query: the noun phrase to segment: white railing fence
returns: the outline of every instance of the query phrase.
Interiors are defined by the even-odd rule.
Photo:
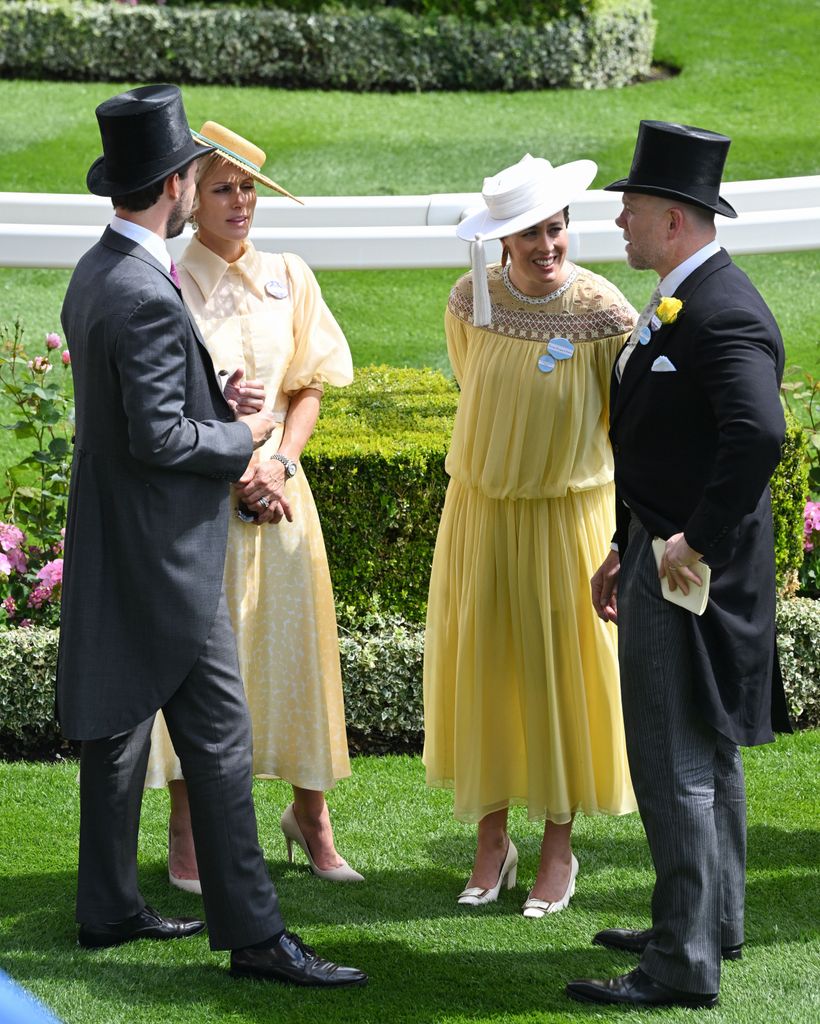
[[[454,227],[464,216],[483,206],[477,192],[413,196],[307,197],[303,208],[283,198],[260,196],[251,237],[260,250],[297,252],[315,269],[365,269],[465,267],[469,264],[469,245],[455,237]],[[96,239],[112,214],[109,200],[93,196],[0,192],[0,267],[71,268]],[[737,221],[718,217],[718,240],[734,254],[820,249],[820,175],[816,176],[725,183],[721,192],[740,212]],[[611,262],[624,260],[624,245],[620,229],[613,222],[620,209],[619,194],[590,190],[571,207],[571,256],[586,262]],[[169,243],[173,255],[179,255],[190,232]],[[488,258],[498,258],[501,248],[489,246]]]

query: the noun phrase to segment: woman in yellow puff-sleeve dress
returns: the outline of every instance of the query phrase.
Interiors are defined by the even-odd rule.
[[[316,876],[337,882],[363,880],[336,851],[324,794],[340,778],[350,775],[334,603],[321,527],[311,491],[297,459],[315,424],[324,384],[343,386],[352,381],[352,361],[344,335],[324,302],[314,275],[298,256],[258,252],[247,239],[256,204],[255,181],[285,192],[259,171],[266,155],[246,140],[213,121],[205,123],[199,136],[216,151],[199,162],[194,218],[198,229],[177,266],[184,299],[196,320],[217,373],[230,375],[240,368],[251,386],[265,385],[265,403],[279,421],[270,439],[254,453],[262,501],[255,500],[248,511],[262,518],[262,525],[230,517],[224,584],[253,726],[254,774],[285,779],[294,786],[294,801],[282,814],[281,825],[290,857],[294,841],[303,849]],[[160,715],[153,731],[147,786],[170,786],[172,810],[169,834],[169,875],[173,884],[190,891],[200,892],[184,781],[164,723]],[[282,484],[288,509],[266,496]]]
[[[508,806],[525,804],[530,818],[546,820],[537,878],[523,909],[527,918],[564,910],[573,894],[578,866],[569,842],[575,812],[623,814],[635,809],[625,752],[615,632],[595,616],[588,582],[608,549],[614,528],[613,464],[607,435],[609,382],[612,365],[634,322],[636,312],[612,284],[567,260],[567,204],[589,186],[596,165],[584,160],[557,168],[529,156],[483,184],[488,209],[461,223],[461,238],[502,238],[504,264],[484,269],[482,245],[474,246],[474,269],[452,288],[445,319],[449,355],[461,393],[446,467],[450,480],[432,565],[424,665],[425,762],[428,785],[453,788],[455,817],[479,825],[475,868],[458,902],[475,907],[497,899],[502,884],[515,885],[518,854],[506,831]]]

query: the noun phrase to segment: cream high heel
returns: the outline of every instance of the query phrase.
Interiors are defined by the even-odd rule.
[[[171,853],[171,835],[169,826],[168,839],[168,875],[170,884],[180,890],[202,896],[201,882],[199,878],[193,879],[185,879],[173,874],[170,867]]]
[[[529,918],[540,918],[548,914],[556,913],[566,909],[575,891],[575,883],[579,867],[577,859],[572,854],[570,877],[564,894],[560,900],[551,902],[534,898],[530,895],[523,906],[522,915]]]
[[[506,883],[506,889],[511,889],[516,885],[518,856],[517,850],[513,842],[509,839],[506,854],[500,870],[498,880],[495,886],[490,889],[482,889],[478,887],[469,887],[464,889],[457,898],[458,904],[470,906],[480,906],[497,900],[501,887]]]
[[[306,855],[312,872],[318,877],[325,880],[340,882],[363,882],[364,878],[361,874],[351,868],[345,860],[337,867],[330,869],[321,869],[315,864],[304,836],[299,826],[291,803],[287,806],[280,820],[280,826],[286,841],[289,864],[293,862],[293,843],[296,842]]]

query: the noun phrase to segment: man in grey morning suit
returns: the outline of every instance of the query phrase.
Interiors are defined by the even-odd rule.
[[[364,973],[324,961],[285,928],[259,844],[252,798],[250,724],[222,587],[231,480],[240,478],[254,450],[272,433],[273,415],[264,410],[236,419],[221,392],[196,328],[183,304],[164,239],[180,233],[193,203],[195,159],[210,151],[194,144],[177,87],[161,85],[127,91],[96,108],[104,152],[87,173],[90,192],[111,197],[116,215],[101,239],[78,263],[66,294],[61,321],[71,349],[76,401],[76,432],[66,539],[58,681],[58,711],[65,736],[82,740],[80,845],[77,914],[81,946],[110,946],[138,939],[176,939],[202,931],[203,922],[163,918],[147,906],[138,889],[136,858],[140,808],[153,718],[161,707],[187,779],[211,947],[231,950],[231,973],[315,985],[363,984]]]
[[[718,191],[730,139],[688,126],[646,121],[641,124],[630,176],[607,187],[625,193],[617,223],[623,230],[631,267],[655,270],[662,281],[617,362],[612,380],[611,427],[617,500],[617,531],[613,550],[592,580],[593,601],[601,618],[618,622],[623,705],[630,770],[656,873],[650,930],[607,929],[592,941],[640,955],[640,967],[618,978],[570,982],[566,992],[578,1000],[639,1006],[713,1006],[717,1001],[722,959],[739,960],[744,939],[745,789],[738,746],[771,742],[774,727],[788,728],[774,637],[775,592],[773,531],[768,480],[778,461],[785,425],[778,394],[785,356],[778,327],[758,292],[715,240],[714,215],[737,216]],[[702,557],[712,570],[709,604],[701,617],[662,598],[659,573],[685,592],[699,584],[697,565]],[[650,543],[655,535],[667,540],[659,571]],[[662,319],[654,312],[663,296],[680,302],[664,304]]]

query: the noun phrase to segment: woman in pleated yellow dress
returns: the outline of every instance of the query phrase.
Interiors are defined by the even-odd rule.
[[[258,450],[234,497],[239,515],[230,519],[224,582],[253,726],[254,774],[285,779],[293,785],[294,800],[282,814],[281,827],[291,857],[293,842],[302,847],[316,876],[337,882],[363,880],[337,853],[324,793],[340,778],[350,775],[334,604],[322,532],[313,497],[298,460],[317,420],[324,384],[343,386],[352,381],[352,360],[344,335],[324,302],[313,273],[297,255],[259,252],[247,239],[257,199],[256,182],[290,195],[260,172],[266,156],[258,147],[218,124],[207,121],[198,135],[216,151],[199,162],[194,218],[198,227],[177,268],[184,298],[197,323],[216,370],[249,401],[263,399],[279,421],[270,439]],[[173,884],[190,891],[200,891],[184,781],[163,720],[159,715],[154,731],[146,785],[170,787],[169,875]]]
[[[428,785],[453,788],[455,817],[479,825],[474,868],[459,903],[476,906],[496,900],[502,887],[515,885],[518,856],[506,829],[509,805],[525,804],[530,818],[546,820],[539,867],[523,911],[536,918],[565,909],[574,892],[578,863],[570,848],[573,817],[577,812],[622,814],[635,809],[624,743],[615,632],[594,615],[588,581],[609,548],[614,529],[613,467],[607,434],[611,366],[634,324],[635,310],[610,282],[568,261],[568,204],[584,192],[597,172],[594,162],[581,160],[558,167],[529,156],[483,184],[486,209],[461,223],[458,235],[473,242],[473,270],[453,286],[445,318],[449,357],[461,391],[446,467],[450,480],[432,567],[424,661],[425,762]],[[502,266],[485,267],[483,240],[502,239]]]

